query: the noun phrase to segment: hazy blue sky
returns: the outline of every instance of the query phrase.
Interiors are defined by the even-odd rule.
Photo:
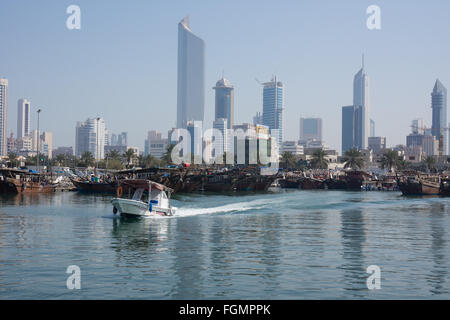
[[[206,41],[206,91],[205,120],[210,125],[214,115],[214,85],[225,69],[225,75],[235,87],[235,117],[237,123],[250,122],[257,111],[262,111],[262,89],[255,80],[268,81],[275,72],[285,86],[285,137],[297,140],[300,115],[322,117],[324,121],[324,138],[333,147],[341,149],[341,106],[352,104],[352,81],[361,64],[361,52],[366,55],[366,69],[371,81],[371,116],[376,122],[377,135],[386,136],[388,145],[404,143],[412,119],[420,117],[431,125],[430,94],[437,76],[450,88],[450,4],[449,0],[419,1],[342,0],[317,1],[213,0],[182,1],[162,0],[155,1],[57,0],[0,0],[0,77],[9,78],[8,132],[16,131],[17,99],[25,98],[31,99],[33,110],[32,125],[36,126],[35,109],[42,106],[41,129],[54,132],[54,146],[74,145],[75,122],[99,115],[104,117],[110,132],[128,131],[130,143],[142,149],[147,130],[155,129],[166,133],[176,122],[177,24],[186,15],[190,16],[191,30]],[[369,31],[366,26],[366,8],[372,4],[381,6],[382,31]],[[81,30],[67,30],[66,25],[66,8],[71,4],[80,5],[82,15]]]

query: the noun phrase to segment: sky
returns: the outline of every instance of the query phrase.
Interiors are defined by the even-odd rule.
[[[31,101],[33,111],[41,108],[40,129],[53,132],[53,146],[75,146],[75,122],[98,116],[104,117],[110,133],[128,132],[129,144],[143,149],[147,131],[156,129],[164,134],[176,123],[177,87],[177,24],[184,16],[189,15],[191,30],[206,42],[205,124],[211,127],[214,115],[214,85],[224,72],[235,88],[235,123],[252,122],[252,117],[262,109],[262,88],[257,81],[266,82],[275,74],[285,86],[285,140],[297,140],[299,136],[299,117],[304,116],[323,117],[323,137],[331,148],[341,149],[341,107],[352,104],[353,75],[361,68],[361,54],[365,53],[365,67],[370,80],[370,117],[376,121],[376,136],[386,136],[388,146],[404,144],[413,119],[422,118],[431,127],[431,92],[437,77],[449,88],[450,84],[450,40],[450,0],[415,1],[349,0],[290,1],[242,0],[217,1],[213,0],[131,0],[127,1],[87,0],[1,0],[0,5],[0,77],[9,79],[8,134],[17,130],[17,100],[24,97]],[[81,30],[70,30],[66,28],[67,7],[74,4],[81,8]],[[366,10],[369,5],[378,5],[381,10],[381,30],[369,30],[366,25],[367,17]],[[36,128],[36,116],[33,112],[32,127]]]

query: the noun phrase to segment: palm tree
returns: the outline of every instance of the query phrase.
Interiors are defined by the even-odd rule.
[[[107,158],[112,160],[116,160],[120,159],[120,155],[118,151],[114,149],[110,151],[109,151],[107,155]]]
[[[64,166],[66,160],[66,156],[63,154],[58,154],[55,158],[56,163],[60,166]]]
[[[405,160],[399,160],[397,164],[397,169],[400,170],[405,170],[411,168],[411,163]]]
[[[344,167],[345,169],[350,168],[354,170],[358,169],[362,169],[364,166],[365,162],[362,156],[361,152],[354,148],[345,152],[344,157],[345,164]]]
[[[292,168],[296,167],[296,160],[294,155],[290,152],[285,152],[282,154],[281,161],[282,165],[283,163],[283,168],[287,169],[288,168]]]
[[[432,156],[427,156],[423,161],[423,163],[427,169],[431,171],[431,170],[435,169],[435,166],[436,162],[434,157]]]
[[[390,172],[393,168],[394,168],[398,167],[399,163],[399,159],[398,154],[396,151],[392,150],[387,150],[383,155],[381,161],[381,165],[382,169],[388,168]]]
[[[326,158],[326,153],[324,150],[320,149],[319,149],[315,151],[314,151],[312,155],[311,164],[313,168],[318,169],[328,169],[329,160]]]
[[[161,159],[162,162],[166,164],[173,164],[171,154],[175,146],[175,144],[169,144],[167,148],[166,152],[162,158]]]
[[[131,163],[133,159],[134,160],[136,157],[135,151],[131,148],[127,150],[123,155],[124,158],[126,159],[128,167]]]
[[[94,163],[94,158],[90,151],[86,151],[88,152],[85,152],[81,155],[80,160],[81,164],[85,166],[86,167],[92,166]]]
[[[11,152],[8,154],[8,158],[11,163],[12,166],[13,164],[14,163],[15,163],[17,167],[17,154],[13,152]]]

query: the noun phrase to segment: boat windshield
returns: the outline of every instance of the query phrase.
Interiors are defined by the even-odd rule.
[[[147,202],[148,200],[148,191],[142,188],[138,188],[134,193],[132,199],[133,200]]]

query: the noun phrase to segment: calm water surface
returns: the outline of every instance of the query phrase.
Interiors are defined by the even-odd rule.
[[[43,195],[0,197],[0,299],[312,299],[351,299],[358,298],[381,299],[450,298],[450,200],[441,198],[405,198],[394,192],[276,191],[267,194],[227,195],[178,195],[172,204],[179,208],[178,218],[123,219],[113,215],[109,196],[66,193]],[[366,285],[368,265],[378,265],[381,269],[381,290],[369,291]],[[81,290],[67,290],[68,265],[78,265],[81,269]]]

